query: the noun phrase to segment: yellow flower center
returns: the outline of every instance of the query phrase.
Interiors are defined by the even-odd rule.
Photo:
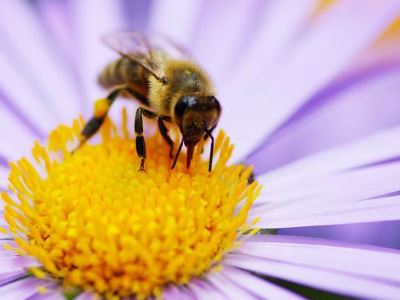
[[[236,246],[240,236],[244,233],[255,233],[256,229],[250,230],[255,221],[247,223],[248,212],[259,191],[257,183],[248,184],[247,180],[252,170],[239,165],[226,165],[233,148],[225,134],[220,133],[216,141],[216,154],[218,158],[212,172],[208,172],[208,161],[201,159],[201,144],[197,149],[190,170],[185,167],[186,154],[182,153],[175,169],[171,170],[168,146],[158,133],[146,138],[147,153],[146,172],[138,172],[139,160],[136,153],[134,140],[128,130],[126,110],[122,115],[122,125],[118,128],[108,119],[101,129],[101,141],[97,144],[87,144],[71,155],[70,151],[77,143],[83,120],[77,120],[72,127],[60,126],[52,132],[46,147],[36,144],[32,151],[33,158],[31,162],[25,157],[12,165],[9,178],[11,194],[1,194],[5,205],[5,218],[9,226],[8,232],[14,236],[17,247],[10,250],[34,257],[41,263],[43,269],[34,269],[33,273],[38,277],[49,276],[62,280],[64,287],[77,287],[98,293],[108,298],[135,295],[140,299],[159,294],[167,284],[184,284],[194,277],[198,277],[218,265],[224,254]]]

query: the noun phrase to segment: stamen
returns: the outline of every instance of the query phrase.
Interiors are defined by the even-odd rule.
[[[173,170],[170,166],[169,147],[158,132],[146,138],[147,148],[146,172],[137,172],[140,160],[137,156],[134,141],[128,127],[127,117],[125,109],[122,116],[122,126],[118,128],[110,120],[106,121],[101,130],[101,141],[96,144],[86,144],[72,155],[70,151],[76,146],[83,123],[82,119],[76,120],[72,127],[61,125],[51,133],[47,147],[36,143],[32,150],[33,161],[23,158],[12,164],[9,178],[11,194],[3,193],[2,198],[5,204],[4,216],[8,224],[8,233],[14,236],[17,247],[5,246],[10,250],[37,258],[43,267],[31,269],[31,273],[41,278],[49,276],[61,280],[65,289],[73,289],[94,291],[108,298],[119,298],[135,295],[138,299],[159,295],[167,284],[186,284],[194,277],[200,277],[217,266],[226,253],[235,247],[241,234],[257,233],[252,220],[247,220],[249,211],[260,190],[257,181],[247,185],[252,168],[239,165],[226,165],[234,148],[222,131],[215,140],[214,155],[216,159],[212,172],[208,172],[208,159],[203,160],[201,154],[202,142],[196,149],[190,169],[185,168],[186,154],[182,152]],[[175,141],[180,140],[176,132]]]

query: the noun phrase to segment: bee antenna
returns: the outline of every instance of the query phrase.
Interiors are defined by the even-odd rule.
[[[171,167],[171,169],[175,169],[174,168],[176,164],[180,153],[184,142],[183,137],[180,143],[179,147],[175,156],[173,163]]]

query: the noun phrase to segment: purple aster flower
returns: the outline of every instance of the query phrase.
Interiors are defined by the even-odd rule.
[[[4,201],[0,207],[0,294],[2,299],[90,299],[99,295],[110,298],[138,295],[142,297],[162,295],[167,299],[303,299],[305,287],[345,296],[378,299],[394,299],[400,294],[400,254],[397,250],[318,239],[273,234],[274,229],[400,220],[399,177],[400,129],[398,125],[400,74],[398,25],[395,21],[400,13],[400,1],[339,1],[322,5],[319,1],[284,2],[280,1],[140,1],[14,1],[0,4],[0,60],[2,68],[0,75],[0,137],[0,187]],[[81,113],[89,117],[93,100],[105,94],[94,82],[103,65],[116,56],[99,42],[100,36],[113,30],[127,27],[160,32],[187,46],[215,81],[224,110],[220,126],[226,130],[235,145],[231,161],[254,163],[257,182],[246,185],[251,168],[226,164],[232,150],[228,138],[222,133],[217,141],[218,161],[211,175],[197,152],[192,174],[187,172],[181,162],[173,172],[166,168],[165,146],[156,135],[149,138],[148,180],[129,167],[132,156],[132,103],[117,102],[111,113],[111,120],[102,130],[102,139],[71,157],[69,152],[82,126],[82,119],[75,120],[72,127],[58,124],[70,124]],[[46,146],[32,146],[33,140],[48,141]],[[121,106],[127,106],[121,115]]]

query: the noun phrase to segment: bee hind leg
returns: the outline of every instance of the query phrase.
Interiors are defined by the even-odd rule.
[[[169,146],[170,148],[169,156],[172,158],[174,157],[173,152],[174,147],[174,143],[170,136],[168,134],[168,130],[166,126],[165,125],[164,121],[170,122],[171,120],[172,119],[168,116],[159,116],[157,122],[158,120],[158,127],[162,136]]]
[[[146,151],[145,140],[143,134],[143,120],[142,115],[146,116],[148,118],[154,118],[158,116],[153,112],[144,108],[140,107],[136,110],[135,118],[135,122],[136,144],[136,150],[138,155],[141,159],[140,168],[139,166],[139,171],[144,171],[144,167],[146,156]]]
[[[99,130],[105,119],[111,106],[119,95],[124,91],[128,91],[128,88],[124,85],[125,86],[120,86],[111,91],[106,98],[99,99],[95,102],[94,109],[94,114],[91,118],[85,125],[81,133],[80,141],[78,145],[72,152],[72,153],[76,152],[79,148],[85,144],[88,139],[89,139]]]

